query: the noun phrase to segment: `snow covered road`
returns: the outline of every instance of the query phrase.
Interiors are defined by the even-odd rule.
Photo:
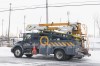
[[[11,52],[10,51],[11,48],[7,47],[0,47],[0,66],[100,66],[100,51],[98,50],[91,51],[89,52],[93,55],[90,57],[85,57],[82,59],[74,59],[67,61],[58,61],[54,60],[53,56],[52,55],[48,57],[40,55],[33,56],[32,58],[26,58],[25,56],[22,58],[15,58]]]

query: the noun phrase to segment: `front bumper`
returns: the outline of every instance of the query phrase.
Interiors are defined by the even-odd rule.
[[[11,52],[13,53],[14,49],[15,48],[11,48]]]

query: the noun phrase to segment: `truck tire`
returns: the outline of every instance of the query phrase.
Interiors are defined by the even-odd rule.
[[[33,55],[34,54],[26,54],[26,57],[31,58]]]
[[[62,50],[56,50],[54,53],[54,58],[59,61],[64,61],[65,59],[65,52]]]
[[[17,58],[21,58],[23,56],[22,49],[20,47],[16,47],[14,50],[14,56]]]

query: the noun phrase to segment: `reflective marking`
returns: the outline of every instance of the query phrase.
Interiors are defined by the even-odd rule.
[[[67,45],[65,46],[68,46],[67,42],[63,42]]]
[[[72,46],[67,42],[66,42],[68,46]]]
[[[76,46],[71,42],[51,42],[47,45],[50,46]]]
[[[56,46],[59,46],[58,43],[54,42]]]
[[[49,46],[51,46],[50,42],[48,45]]]
[[[58,42],[60,46],[64,46],[59,42]]]
[[[56,46],[55,45],[52,41],[51,44],[52,46]]]
[[[50,42],[50,45],[53,46],[53,42]]]
[[[73,46],[75,46],[72,42],[68,42]]]
[[[67,45],[63,42],[61,43],[65,46]]]

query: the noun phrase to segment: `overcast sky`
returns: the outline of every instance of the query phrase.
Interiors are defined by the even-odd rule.
[[[86,24],[88,27],[88,34],[94,34],[94,18],[95,20],[98,16],[98,19],[100,19],[100,5],[88,5],[86,6],[75,6],[59,7],[49,7],[49,22],[67,22],[68,19],[67,14],[68,10],[70,13],[69,17],[70,21],[71,22],[78,22],[76,21]],[[24,21],[24,14],[26,17],[25,21],[26,23],[26,27],[29,24],[33,24],[46,23],[46,18],[45,14],[46,16],[45,12],[46,12],[45,8],[41,8],[37,9],[31,9],[27,10],[13,11],[11,13],[11,27],[10,34],[16,35],[17,33],[21,31],[23,32],[24,26],[23,27]],[[24,8],[29,7],[27,8],[31,7],[29,8],[33,7],[33,8],[38,6],[35,5],[41,5],[38,7],[45,6],[46,0],[0,0],[0,11],[9,9],[9,3],[12,3],[12,9],[15,9],[19,8],[17,9],[22,8],[20,9]],[[50,6],[51,5],[62,5],[66,3],[75,2],[79,2],[94,1],[98,1],[96,2],[88,2],[91,3],[96,4],[100,3],[100,1],[98,0],[48,0]],[[0,12],[0,36],[2,33],[2,27],[1,29],[2,25],[1,27],[2,23],[2,19],[4,19],[3,25],[4,23],[4,30],[3,32],[5,36],[6,33],[8,28],[9,16],[9,12]],[[98,34],[97,25],[96,26],[96,34]],[[84,4],[82,3],[73,3],[76,4]]]

